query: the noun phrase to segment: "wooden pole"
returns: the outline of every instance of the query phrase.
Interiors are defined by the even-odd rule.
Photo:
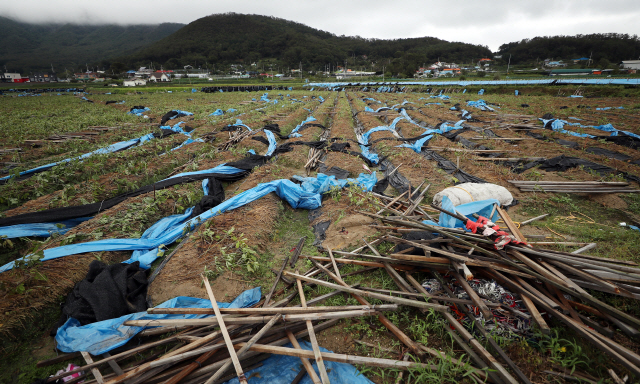
[[[218,319],[218,324],[219,326],[228,349],[229,353],[237,374],[239,382],[242,384],[248,384],[247,379],[244,374],[242,368],[230,337],[226,327],[212,290],[208,280],[205,276],[202,276],[206,289],[211,301],[212,306]]]
[[[301,362],[302,362],[305,369],[314,384],[319,384],[322,382],[313,368],[308,358],[300,357]],[[291,331],[287,331],[287,336],[292,345],[295,349],[302,350],[297,340]]]
[[[323,384],[329,384],[330,382],[318,344],[313,327],[311,320],[307,320],[306,323],[309,334],[309,338],[312,345],[314,357],[319,370],[321,379]],[[304,291],[301,280],[297,277],[296,280],[297,286],[302,307],[305,308],[307,307],[306,302]]]
[[[249,348],[263,337],[266,332],[281,318],[281,314],[277,314],[257,333],[240,349],[237,353],[238,358],[242,357]],[[231,365],[231,361],[226,362],[210,379],[205,382],[205,384],[212,384],[222,376]]]

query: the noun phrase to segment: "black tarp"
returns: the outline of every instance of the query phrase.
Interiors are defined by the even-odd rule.
[[[337,180],[338,179],[347,179],[349,176],[349,171],[343,169],[338,167],[334,166],[328,169],[327,168],[324,164],[321,164],[318,168],[318,173],[322,173],[329,176],[335,176]]]
[[[129,314],[147,310],[146,296],[147,292],[147,271],[139,267],[139,261],[129,264],[119,263],[109,266],[95,259],[90,265],[85,279],[79,282],[68,295],[62,309],[62,315],[57,328],[66,322],[68,318],[72,317],[79,321],[81,325],[115,318]]]
[[[209,191],[208,195],[206,195],[195,205],[190,218],[195,217],[216,206],[222,203],[225,199],[225,195],[224,188],[221,181],[216,178],[209,178]]]
[[[534,138],[538,140],[549,141],[554,142],[569,148],[577,149],[579,148],[579,144],[577,142],[573,141],[558,139],[551,138],[538,133],[527,131],[526,134],[527,135]]]
[[[603,176],[614,174],[619,174],[629,181],[640,183],[640,178],[634,175],[624,172],[599,164],[586,160],[575,157],[568,157],[564,155],[561,155],[545,161],[541,163],[539,168],[546,171],[565,171],[571,168],[581,166],[587,170],[593,171]]]
[[[172,119],[179,118],[184,116],[188,116],[188,115],[178,111],[172,110],[163,115],[161,119],[160,125],[165,125],[166,122]]]
[[[238,161],[226,163],[226,165],[234,167],[246,171],[235,174],[226,174],[208,173],[177,177],[151,184],[134,191],[128,192],[103,201],[84,205],[58,208],[35,212],[4,218],[0,218],[0,227],[19,224],[40,223],[58,221],[62,221],[74,218],[93,216],[98,213],[114,206],[122,202],[131,197],[180,184],[211,178],[226,182],[231,182],[239,180],[245,177],[254,167],[264,165],[272,156],[250,155]],[[287,148],[279,148],[274,151],[274,155],[279,153],[288,152]]]
[[[618,152],[609,150],[607,149],[596,147],[589,147],[585,149],[586,152],[603,156],[610,158],[619,160],[626,161],[630,160],[633,157]]]
[[[459,169],[453,162],[448,160],[442,156],[433,151],[426,150],[422,152],[424,157],[431,160],[435,160],[440,168],[457,179],[459,181],[456,183],[465,183],[469,182],[474,183],[488,183],[484,180]]]

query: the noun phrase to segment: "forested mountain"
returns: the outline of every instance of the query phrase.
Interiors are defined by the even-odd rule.
[[[62,73],[65,67],[72,71],[89,64],[97,63],[105,59],[129,53],[170,35],[184,26],[183,24],[167,23],[156,25],[132,25],[128,26],[110,25],[45,24],[32,24],[20,22],[0,16],[0,66],[4,71],[4,66],[10,71],[22,72],[27,75],[29,71],[50,70],[52,64],[57,72]]]
[[[596,64],[604,60],[616,64],[623,60],[637,60],[640,56],[640,39],[635,35],[610,33],[608,34],[597,34],[566,36],[537,37],[530,39],[525,39],[519,42],[513,42],[500,46],[499,53],[503,55],[503,59],[511,54],[511,63],[515,64],[549,58],[568,60],[583,57],[591,57]]]
[[[248,64],[267,59],[277,59],[281,65],[296,68],[301,64],[305,68],[319,70],[328,64],[341,65],[348,59],[349,67],[371,70],[372,62],[377,62],[380,70],[384,64],[391,72],[413,74],[421,64],[436,61],[439,57],[442,61],[465,62],[492,55],[487,47],[457,42],[453,43],[431,37],[386,40],[339,36],[291,21],[267,16],[228,13],[208,16],[194,21],[175,33],[130,56],[117,59],[131,66],[152,62],[163,65],[167,69],[181,68],[185,65],[225,64],[242,62]]]

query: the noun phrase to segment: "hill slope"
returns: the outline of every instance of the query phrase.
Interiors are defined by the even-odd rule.
[[[52,64],[57,72],[63,72],[65,67],[71,71],[92,63],[96,63],[112,57],[127,54],[163,38],[182,28],[184,24],[168,23],[156,25],[141,25],[121,26],[117,25],[31,24],[19,22],[0,16],[0,66],[6,66],[8,71],[20,71],[24,73],[29,71],[50,69]]]
[[[567,36],[557,36],[537,37],[507,44],[500,46],[499,53],[505,56],[512,55],[512,63],[521,63],[538,59],[542,60],[549,58],[568,60],[584,57],[588,57],[593,54],[592,58],[596,64],[602,62],[606,67],[608,61],[615,64],[623,60],[634,60],[640,56],[640,38],[626,34],[608,33],[610,34],[598,34]]]
[[[281,65],[297,68],[301,62],[307,68],[321,69],[325,64],[342,65],[348,57],[350,66],[371,68],[371,62],[383,59],[391,59],[388,68],[400,72],[411,66],[411,74],[424,62],[436,60],[440,57],[444,61],[467,61],[490,55],[490,50],[485,47],[462,43],[453,43],[430,37],[389,40],[367,39],[356,37],[339,36],[287,20],[265,16],[228,13],[208,16],[194,21],[175,33],[122,60],[131,65],[152,61],[162,64],[167,68],[178,68],[184,65],[204,65],[205,61],[209,63],[234,63],[243,62],[247,64],[264,59],[277,59]]]

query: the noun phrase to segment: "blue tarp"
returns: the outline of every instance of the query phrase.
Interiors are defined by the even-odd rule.
[[[262,366],[249,371],[245,372],[245,376],[250,378],[250,384],[290,384],[302,368],[301,367],[300,358],[291,356],[279,355],[274,354],[262,362]],[[349,364],[329,361],[325,360],[324,362],[330,382],[338,384],[374,384],[368,379],[363,375],[353,366]],[[303,340],[299,340],[300,347],[305,350],[312,350],[311,344]],[[307,373],[300,382],[300,384],[311,384],[313,383]],[[238,378],[233,378],[224,384],[239,384]],[[319,371],[314,360],[310,360],[314,369],[319,377]],[[322,347],[319,347],[320,351],[325,352],[332,352]],[[287,344],[283,347],[292,348],[292,344]]]
[[[483,111],[493,111],[495,110],[491,107],[487,105],[486,101],[482,100],[484,99],[480,99],[476,101],[467,101],[467,105],[470,106],[477,108]]]
[[[577,79],[557,78],[546,78],[544,79],[520,79],[498,80],[477,80],[469,81],[465,80],[443,81],[434,80],[420,81],[402,81],[402,85],[437,86],[450,86],[454,85],[461,86],[522,85],[538,85],[559,84],[624,85],[640,85],[640,79],[636,78],[581,78]],[[390,90],[392,86],[396,86],[398,82],[361,82],[360,85],[365,86],[377,86],[377,92],[385,92]],[[331,90],[337,90],[350,84],[346,82],[330,82],[325,83],[309,83],[302,86],[320,87],[327,88]],[[381,85],[386,84],[387,86]]]
[[[457,212],[462,215],[467,217],[475,222],[476,220],[473,216],[474,213],[488,218],[491,214],[494,204],[501,205],[497,199],[490,199],[463,204],[455,207],[451,201],[447,196],[443,196],[441,204],[441,208],[453,213]],[[455,228],[466,227],[460,220],[456,219],[449,215],[441,212],[439,218],[439,222],[435,223],[429,220],[423,221],[424,224],[436,225],[449,228]],[[492,221],[494,222],[499,219],[497,212],[495,212]]]
[[[146,112],[150,110],[150,108],[146,107],[142,109],[134,109],[126,113],[129,114],[135,115],[137,116],[141,116]]]
[[[106,147],[72,158],[65,159],[57,162],[48,164],[25,171],[19,173],[20,176],[41,172],[45,171],[55,166],[67,163],[73,161],[82,160],[97,154],[104,154],[121,151],[132,147],[136,145],[139,145],[154,138],[153,132],[137,138],[112,144]],[[0,178],[0,181],[7,180],[13,177],[10,175]]]
[[[481,89],[478,93],[478,95],[483,95],[485,91],[483,90],[485,89]]]
[[[309,117],[296,126],[288,136],[289,138],[296,137],[301,137],[302,135],[298,133],[299,129],[306,124],[317,120],[315,117],[311,116],[309,116]]]
[[[264,130],[265,133],[267,137],[269,144],[267,151],[264,156],[271,156],[275,150],[277,146],[277,143],[274,135],[272,131],[268,130]]]
[[[334,176],[330,176],[320,173],[318,173],[317,177],[305,177],[294,175],[294,179],[302,182],[301,187],[304,192],[324,194],[328,192],[332,189],[338,187],[343,188],[347,185],[357,185],[370,192],[377,182],[377,177],[375,171],[371,174],[361,173],[357,179],[350,178],[344,179],[338,179]]]
[[[83,326],[75,318],[69,318],[63,326],[58,329],[56,336],[57,348],[62,351],[68,353],[80,351],[85,351],[97,356],[114,349],[125,344],[138,333],[146,328],[122,325],[125,321],[138,320],[181,319],[190,319],[212,317],[212,315],[189,315],[147,314],[147,312],[139,312],[112,319],[93,323]],[[157,306],[156,308],[211,308],[211,300],[180,296],[167,301]],[[250,307],[258,303],[261,297],[260,287],[245,291],[230,303],[218,303],[220,308],[243,308]]]
[[[209,115],[210,116],[220,116],[224,114],[225,112],[221,109],[217,109],[217,110]]]
[[[412,144],[406,143],[396,146],[399,147],[406,147],[411,149],[415,152],[417,153],[421,153],[422,148],[425,144],[425,142],[429,141],[433,136],[434,135],[429,135],[417,140]]]
[[[50,237],[53,233],[61,235],[77,225],[92,218],[93,217],[87,217],[83,218],[73,219],[55,223],[44,223],[24,224],[2,227],[0,227],[0,237],[7,238],[30,237],[28,236],[41,237]]]
[[[232,197],[215,207],[189,220],[184,219],[186,212],[182,215],[176,215],[162,219],[147,230],[142,238],[130,239],[108,239],[68,245],[48,249],[44,251],[44,256],[40,261],[44,261],[76,254],[91,252],[114,251],[138,251],[134,256],[148,264],[140,266],[147,267],[157,256],[158,249],[171,244],[184,235],[186,229],[193,229],[202,222],[230,210],[238,208],[261,198],[272,192],[274,192],[294,208],[309,209],[315,209],[321,206],[321,194],[326,186],[343,186],[350,182],[360,184],[365,190],[371,190],[376,180],[375,171],[373,175],[361,174],[358,179],[336,180],[334,176],[319,174],[316,182],[312,182],[313,178],[306,178],[302,187],[286,179],[282,179],[260,184],[253,188]],[[220,173],[225,167],[232,171],[242,171],[232,167],[223,165],[209,170],[183,173],[172,177],[185,176],[200,173]],[[0,273],[9,270],[15,266],[13,261],[0,267]],[[161,227],[166,228],[162,232],[157,229]],[[35,257],[29,255],[22,259]]]

